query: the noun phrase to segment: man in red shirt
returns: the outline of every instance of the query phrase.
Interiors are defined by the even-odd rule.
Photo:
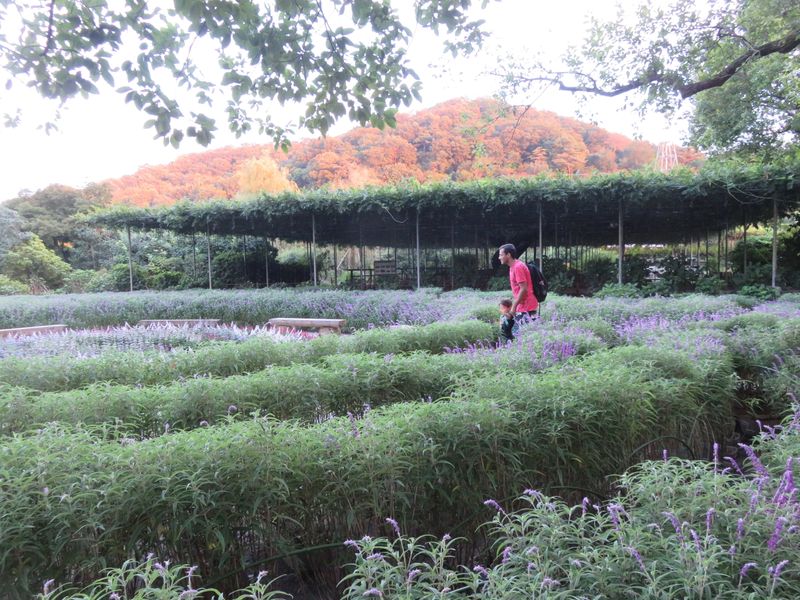
[[[526,264],[517,258],[516,247],[512,244],[504,244],[499,249],[499,261],[509,267],[509,277],[513,296],[511,308],[509,312],[510,316],[521,315],[527,315],[533,319],[537,316],[539,305],[533,291],[533,286],[530,271]]]

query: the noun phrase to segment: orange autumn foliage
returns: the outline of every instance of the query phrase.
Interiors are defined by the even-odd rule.
[[[144,167],[132,175],[108,181],[114,201],[143,206],[169,204],[181,199],[231,198],[241,194],[274,193],[289,189],[308,189],[322,187],[334,189],[390,184],[408,180],[427,182],[449,180],[460,181],[486,177],[527,177],[549,172],[563,172],[578,175],[640,168],[653,165],[656,155],[656,146],[647,142],[637,141],[584,122],[546,111],[509,109],[490,99],[471,100],[455,99],[415,113],[397,115],[397,128],[380,131],[374,128],[356,128],[340,136],[306,140],[295,143],[287,153],[274,150],[271,145],[255,145],[215,150],[184,156],[167,165]],[[690,148],[679,148],[678,163],[696,167],[703,161],[703,155]]]

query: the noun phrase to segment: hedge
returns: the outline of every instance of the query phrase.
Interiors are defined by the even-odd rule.
[[[110,352],[100,357],[84,358],[70,356],[11,358],[0,360],[0,384],[19,386],[42,391],[61,391],[80,388],[94,383],[103,382],[128,385],[152,385],[198,376],[226,376],[257,371],[268,365],[281,365],[318,362],[322,357],[338,353],[363,352],[395,353],[422,350],[438,354],[447,348],[496,339],[497,329],[484,322],[468,320],[459,322],[447,322],[415,327],[411,326],[359,332],[350,336],[323,336],[307,341],[276,342],[270,339],[251,338],[242,342],[214,342],[194,350],[177,350],[167,353],[154,351],[140,352]]]
[[[279,419],[295,418],[307,422],[353,413],[359,415],[365,408],[409,400],[438,399],[446,395],[452,386],[470,375],[507,370],[534,372],[573,356],[601,348],[604,344],[590,333],[574,330],[539,330],[507,348],[466,351],[458,354],[436,355],[420,351],[410,354],[341,354],[322,357],[321,363],[269,367],[251,374],[221,378],[194,378],[184,381],[147,387],[95,384],[83,389],[39,394],[26,388],[0,389],[0,434],[35,429],[49,422],[95,424],[114,424],[117,433],[153,436],[169,430],[194,428],[258,410]],[[349,346],[374,347],[371,337],[365,336]]]
[[[606,489],[608,475],[621,472],[637,458],[637,448],[663,435],[690,438],[696,420],[720,421],[729,411],[728,402],[711,403],[703,396],[701,382],[715,378],[725,359],[696,361],[666,349],[632,348],[597,352],[574,368],[531,375],[493,374],[467,382],[454,400],[430,403],[400,403],[369,412],[363,420],[337,418],[310,426],[264,418],[178,433],[140,442],[103,442],[90,432],[66,430],[58,426],[7,440],[0,458],[0,566],[11,594],[23,595],[49,577],[87,580],[105,567],[148,552],[202,566],[205,573],[241,573],[246,563],[294,549],[330,543],[374,532],[388,515],[412,524],[420,531],[457,534],[470,530],[482,520],[473,510],[486,497],[504,498],[527,486],[549,489],[566,486]],[[339,555],[319,553],[288,562],[297,574],[327,568]],[[236,574],[219,584],[232,589],[244,583]]]

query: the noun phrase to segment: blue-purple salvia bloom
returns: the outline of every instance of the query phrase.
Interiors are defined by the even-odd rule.
[[[753,448],[747,444],[739,443],[738,446],[742,448],[745,452],[753,467],[760,477],[769,477],[769,473],[760,460],[757,456]]]
[[[775,580],[776,580],[780,577],[781,573],[784,568],[789,562],[788,560],[783,560],[777,564],[774,568],[770,567],[768,570],[769,575]]]
[[[386,518],[386,523],[388,523],[397,536],[400,537],[401,535],[400,529],[398,523],[395,519],[391,518]]]
[[[633,556],[637,562],[642,572],[647,573],[646,567],[640,553],[638,551],[635,547],[629,546],[627,550]]]
[[[484,501],[484,505],[495,510],[496,511],[503,514],[506,514],[502,507],[494,500],[492,499],[488,499]]]
[[[767,547],[769,551],[774,553],[781,540],[783,530],[788,521],[785,517],[779,516],[775,522],[773,532],[768,541]]]
[[[753,568],[757,567],[759,565],[754,562],[749,562],[744,564],[741,568],[739,573],[740,581],[746,577],[748,572]]]
[[[486,568],[481,565],[476,565],[473,567],[473,571],[485,578],[489,578],[489,574]]]

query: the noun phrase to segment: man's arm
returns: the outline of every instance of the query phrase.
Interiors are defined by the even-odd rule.
[[[527,292],[527,282],[522,280],[519,284],[519,291],[513,299],[511,308],[509,312],[512,316],[516,314],[516,309],[522,298],[526,296]]]

